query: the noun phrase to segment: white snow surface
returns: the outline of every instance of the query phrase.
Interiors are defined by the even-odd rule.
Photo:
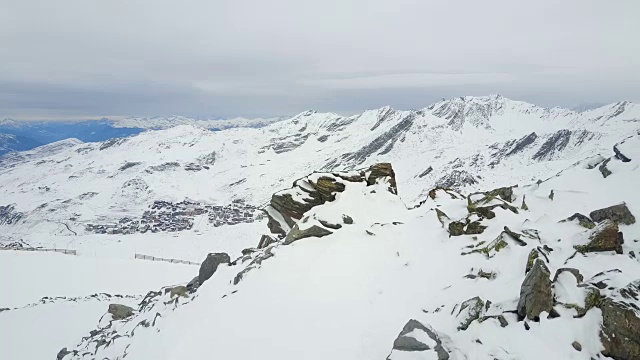
[[[0,251],[0,286],[8,291],[0,295],[0,321],[0,359],[52,359],[61,348],[81,349],[88,331],[105,326],[107,304],[117,302],[133,306],[145,292],[187,282],[198,274],[198,267],[132,259],[135,253],[200,262],[210,252],[228,252],[234,260],[244,248],[256,246],[261,234],[268,233],[266,221],[215,227],[203,220],[187,232],[103,235],[86,233],[85,224],[114,221],[125,216],[140,216],[154,200],[182,201],[186,199],[224,205],[238,198],[257,206],[266,205],[274,191],[288,191],[294,181],[315,171],[354,170],[379,162],[391,162],[395,170],[399,196],[389,193],[384,182],[372,186],[344,181],[347,189],[328,202],[305,213],[310,219],[341,223],[343,213],[355,221],[322,238],[308,238],[269,249],[275,255],[247,273],[236,286],[233,280],[248,264],[224,265],[189,298],[170,301],[165,293],[150,312],[138,312],[132,320],[111,323],[116,332],[136,335],[124,336],[84,358],[168,359],[386,359],[403,325],[411,318],[427,324],[442,336],[454,359],[587,359],[600,357],[600,310],[591,308],[583,318],[574,318],[575,310],[556,306],[559,317],[529,323],[529,331],[514,314],[503,313],[509,324],[502,328],[496,319],[473,323],[463,332],[454,308],[476,296],[493,303],[483,314],[498,314],[515,309],[529,252],[537,246],[551,246],[548,265],[552,275],[561,267],[577,267],[586,280],[603,271],[620,269],[617,286],[624,286],[640,274],[640,263],[628,253],[640,254],[640,223],[619,226],[625,237],[622,256],[611,252],[574,255],[574,245],[583,244],[591,232],[572,222],[558,223],[571,215],[625,202],[637,219],[640,215],[639,170],[640,105],[623,102],[580,113],[558,108],[548,109],[494,95],[449,99],[418,111],[398,111],[388,107],[347,117],[309,112],[259,128],[236,128],[215,132],[189,123],[102,144],[69,140],[0,159],[0,206],[12,205],[25,215],[15,224],[0,223],[0,244],[18,241],[34,246],[76,249],[78,256],[47,253]],[[519,207],[524,197],[529,210],[515,214],[497,207],[495,219],[481,221],[488,227],[482,234],[451,237],[436,216],[435,207],[446,213],[452,222],[467,215],[467,199],[453,199],[441,190],[434,199],[427,198],[428,191],[446,175],[458,170],[471,174],[477,183],[452,185],[462,193],[518,184],[512,205]],[[498,253],[460,255],[498,238],[506,225],[513,231],[538,230],[540,239],[526,238],[526,247],[512,242]],[[558,302],[582,304],[582,291],[566,271],[553,286]],[[121,300],[84,298],[98,292],[135,296]],[[45,296],[82,297],[76,301],[58,300],[26,307]],[[157,172],[153,166],[177,161],[181,166]],[[496,273],[495,279],[465,277],[480,271]],[[632,160],[628,163],[614,158],[613,145]],[[598,167],[606,158],[611,175],[604,178]],[[155,313],[161,313],[153,327],[136,327],[142,320],[155,321]],[[198,171],[184,170],[188,163],[208,166]],[[579,353],[570,345],[575,340],[584,347]],[[406,359],[427,358],[407,353]],[[124,164],[140,163],[120,171]]]

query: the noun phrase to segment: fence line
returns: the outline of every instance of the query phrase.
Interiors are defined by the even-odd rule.
[[[0,250],[13,251],[25,251],[46,252],[56,252],[65,254],[70,255],[77,255],[77,251],[75,250],[66,249],[50,248],[24,248],[26,247],[20,248],[6,248],[0,247]]]
[[[159,261],[173,263],[181,264],[194,265],[200,266],[201,264],[197,262],[175,259],[167,258],[163,258],[145,255],[136,253],[135,255],[135,259],[140,259],[154,261]]]

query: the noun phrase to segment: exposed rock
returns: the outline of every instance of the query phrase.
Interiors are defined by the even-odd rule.
[[[487,226],[482,225],[479,221],[474,221],[470,222],[467,218],[465,222],[461,221],[455,221],[449,222],[448,227],[449,232],[450,236],[470,235],[479,234],[483,233]],[[443,222],[444,218],[443,217],[441,221],[441,216],[437,212],[439,219],[443,224],[447,222]]]
[[[179,285],[181,286],[177,286],[169,288],[165,290],[165,293],[168,292],[170,293],[170,298],[179,297],[188,297],[188,290],[187,286]]]
[[[13,205],[0,206],[0,225],[7,225],[16,224],[19,220],[23,218],[24,214],[15,210],[15,205],[11,204]]]
[[[572,268],[559,268],[556,272],[553,279],[554,284],[557,280],[559,275],[563,272],[570,272],[575,278],[578,284],[582,283],[584,281],[584,277],[583,276],[578,269]]]
[[[548,198],[553,201],[554,199],[555,193],[554,195],[554,190],[551,190],[549,195]]]
[[[465,234],[470,235],[475,234],[479,234],[483,233],[487,226],[482,225],[479,221],[473,221],[468,224],[465,230]]]
[[[264,234],[261,237],[257,247],[258,249],[262,249],[267,247],[272,244],[276,242],[277,240],[271,236]]]
[[[610,220],[605,220],[592,230],[593,231],[589,237],[589,242],[584,245],[577,245],[573,247],[580,253],[593,252],[614,251],[619,254],[623,253],[622,247],[623,239],[622,232],[618,232],[618,224]]]
[[[606,178],[613,173],[607,168],[607,165],[611,159],[612,158],[607,158],[609,159],[604,160],[598,168],[604,178]]]
[[[121,320],[129,317],[133,315],[134,314],[134,310],[130,307],[125,305],[119,304],[110,304],[108,309],[108,313],[112,314],[113,320]]]
[[[68,348],[65,347],[61,349],[57,354],[56,360],[61,360],[67,355],[73,352],[70,351],[66,349]]]
[[[560,222],[564,222],[577,221],[579,225],[588,229],[591,229],[595,227],[595,223],[588,217],[584,215],[579,213],[576,213],[566,219],[560,221]]]
[[[460,319],[460,325],[458,326],[458,330],[466,330],[472,322],[479,319],[484,309],[485,303],[480,297],[477,296],[462,303],[456,317]]]
[[[531,271],[527,274],[522,284],[520,292],[520,296],[517,308],[518,315],[522,318],[526,318],[530,320],[538,320],[541,313],[545,311],[550,313],[553,308],[553,297],[551,287],[550,273],[544,262],[540,259],[536,259]]]
[[[600,339],[605,349],[601,352],[606,356],[616,359],[640,359],[640,309],[638,306],[638,298],[640,294],[640,280],[631,283],[624,288],[617,290],[613,298],[607,298],[602,301],[600,305],[603,319],[600,335]]]
[[[530,251],[530,252],[527,258],[527,262],[525,270],[525,274],[527,274],[532,268],[535,263],[536,259],[540,258],[540,256],[544,256],[548,263],[548,259],[546,259],[546,255],[539,249],[535,248]]]
[[[322,226],[327,227],[327,228],[336,230],[341,228],[343,226],[340,224],[334,224],[329,222],[325,220],[318,219],[318,220]]]
[[[582,350],[582,347],[580,343],[576,341],[575,340],[572,344],[572,346],[575,350],[580,351]]]
[[[571,137],[572,131],[565,129],[563,129],[558,131],[552,135],[543,143],[537,152],[533,155],[532,159],[537,161],[546,160],[551,160],[556,152],[562,151],[569,143]]]
[[[532,133],[520,139],[510,151],[505,154],[506,156],[510,156],[520,152],[524,150],[526,148],[533,143],[534,143],[538,136],[535,132],[532,132]]]
[[[443,176],[435,182],[437,187],[445,188],[458,189],[467,185],[474,185],[478,183],[477,181],[471,174],[464,170],[456,170],[458,169],[452,171],[448,174]]]
[[[393,349],[387,360],[405,358],[396,352],[423,352],[428,353],[432,356],[425,355],[424,358],[434,358],[440,360],[446,360],[450,359],[449,351],[445,349],[440,338],[434,330],[422,324],[416,320],[412,319],[407,322],[398,336],[395,340],[393,345]],[[423,343],[411,335],[413,332],[422,333],[430,338],[435,344],[435,346]]]
[[[442,225],[443,227],[447,224],[450,219],[444,212],[437,208],[435,210],[437,218]]]
[[[420,174],[419,173],[418,177],[421,178],[429,174],[433,171],[433,168],[430,166]]]
[[[619,144],[615,144],[613,148],[615,155],[615,157],[623,162],[629,162],[632,160],[629,158],[620,151],[617,145]]]
[[[388,183],[390,192],[397,194],[395,174],[390,163],[378,163],[365,170],[341,173],[312,174],[295,181],[292,189],[281,191],[274,194],[271,199],[270,204],[265,210],[269,218],[268,225],[272,233],[276,233],[284,236],[307,211],[316,206],[335,200],[335,194],[345,190],[345,182],[365,182],[369,186],[384,178]]]
[[[529,209],[525,201],[526,195],[523,195],[521,207],[522,210],[526,211],[530,210]]]
[[[319,226],[315,225],[305,229],[300,230],[298,225],[296,224],[287,235],[284,240],[284,244],[288,245],[296,241],[304,238],[313,237],[322,237],[327,235],[332,234],[332,232]]]
[[[600,222],[607,219],[623,224],[628,225],[634,224],[636,220],[633,214],[632,215],[625,203],[614,205],[609,207],[596,210],[592,211],[590,214],[591,219],[596,222]]]
[[[343,214],[342,217],[343,222],[348,225],[353,224],[354,222],[352,218],[350,216]]]
[[[449,235],[452,236],[457,236],[464,235],[465,233],[464,226],[465,228],[466,223],[458,221],[453,221],[449,223],[448,227]]]
[[[376,183],[379,178],[383,178],[387,177],[389,184],[389,191],[394,194],[397,194],[397,186],[396,184],[395,173],[390,163],[380,163],[372,165],[369,169],[370,173],[367,179],[367,185],[372,185]]]
[[[320,136],[316,139],[320,142],[326,142],[328,140],[329,136],[330,135],[324,135]]]
[[[118,169],[121,171],[125,170],[127,169],[141,164],[141,162],[126,162]]]
[[[485,193],[486,196],[491,197],[499,197],[504,200],[508,202],[514,201],[513,200],[513,187],[502,187],[490,191]]]
[[[228,264],[232,261],[227,253],[210,253],[203,262],[200,267],[199,272],[198,279],[200,286],[211,277],[215,273],[217,269],[220,264]]]

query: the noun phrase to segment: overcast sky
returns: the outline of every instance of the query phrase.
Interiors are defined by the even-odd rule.
[[[268,116],[294,114],[307,109],[348,113],[389,105],[402,109],[421,108],[441,98],[496,93],[546,106],[570,106],[626,100],[640,101],[640,0],[439,0],[435,1],[381,0],[268,0],[0,0],[0,118],[66,118],[167,115],[176,114],[199,117]]]

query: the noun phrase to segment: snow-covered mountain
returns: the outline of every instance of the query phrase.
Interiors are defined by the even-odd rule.
[[[129,117],[119,120],[113,122],[114,127],[149,129],[157,130],[160,129],[165,129],[179,125],[190,125],[213,130],[222,130],[232,128],[240,128],[244,127],[257,128],[263,127],[284,119],[281,117],[263,119],[263,118],[248,119],[239,117],[230,119],[199,119],[180,116],[175,116],[163,117],[157,116],[155,117]]]
[[[21,151],[29,149],[42,145],[42,144],[35,140],[23,136],[11,134],[0,133],[0,156],[13,151]]]
[[[59,352],[58,359],[202,359],[215,355],[223,358],[338,359],[582,359],[599,358],[634,359],[640,356],[640,313],[637,309],[640,240],[640,199],[634,187],[640,180],[640,104],[622,102],[583,112],[557,108],[548,109],[494,95],[444,100],[420,110],[401,111],[386,107],[351,116],[310,111],[258,128],[234,128],[214,132],[189,123],[95,144],[68,140],[0,158],[0,244],[14,248],[40,247],[74,249],[79,256],[18,252],[24,260],[7,260],[7,271],[20,273],[38,259],[57,268],[65,256],[76,260],[78,269],[104,265],[121,283],[89,275],[76,283],[34,292],[37,282],[55,282],[51,276],[28,277],[31,290],[17,290],[49,299],[0,300],[11,303],[1,314],[14,323],[37,316],[44,321],[60,321],[59,311],[75,319],[73,307],[83,305],[82,318],[95,317],[94,327],[74,326],[43,346],[18,352],[30,326],[0,328],[8,358],[38,358]],[[143,266],[134,254],[199,262],[207,258],[200,266],[174,264],[177,274],[159,285],[155,277],[127,279],[127,270]],[[14,288],[23,289],[27,274],[12,278]],[[90,297],[95,288],[104,288],[108,295]],[[112,262],[122,260],[122,271]]]

